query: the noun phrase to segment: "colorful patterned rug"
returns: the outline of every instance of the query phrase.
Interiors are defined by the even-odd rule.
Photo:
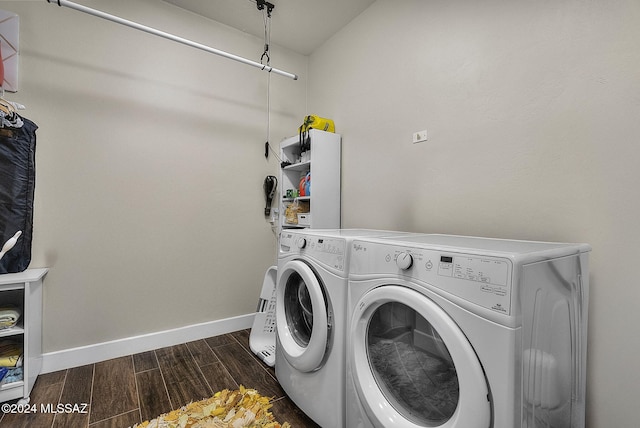
[[[255,389],[247,389],[240,385],[240,389],[232,391],[226,389],[218,392],[213,397],[197,402],[193,402],[177,410],[162,415],[152,420],[137,424],[132,428],[277,428],[291,428],[288,423],[279,424],[268,410],[272,407],[271,399],[261,396]]]

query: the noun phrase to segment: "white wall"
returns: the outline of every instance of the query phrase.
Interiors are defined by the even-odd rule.
[[[636,427],[640,372],[637,368],[640,288],[634,266],[638,264],[640,234],[638,193],[640,148],[640,4],[636,1],[597,2],[578,0],[545,1],[469,0],[379,0],[310,57],[309,112],[335,119],[337,131],[343,135],[343,226],[381,228],[513,238],[591,243],[592,250],[588,370],[588,427]],[[428,129],[428,142],[415,145],[411,143],[412,132]]]
[[[42,2],[1,1],[0,8],[20,14],[20,91],[5,97],[28,106],[24,115],[38,124],[36,201],[32,267],[50,266],[44,288],[44,352],[51,352],[236,316],[254,312],[265,272],[275,261],[275,237],[264,215],[263,178],[279,168],[273,155],[268,162],[263,156],[267,129],[267,74],[260,70],[66,8]],[[147,0],[82,1],[88,6],[255,60],[261,56],[264,41],[159,1]],[[298,123],[305,114],[307,57],[272,46],[272,65],[301,74],[300,82],[272,75],[271,141],[276,148],[283,137],[296,134]]]

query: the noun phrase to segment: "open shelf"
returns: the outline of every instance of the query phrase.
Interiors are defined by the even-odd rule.
[[[40,269],[31,269],[18,273],[0,275],[0,306],[11,306],[20,310],[20,317],[14,327],[0,329],[0,340],[10,340],[22,344],[22,380],[0,384],[0,402],[17,399],[28,400],[30,393],[42,367],[41,333],[42,329],[42,281],[49,269],[42,268]]]
[[[307,151],[302,152],[298,134],[281,142],[280,151],[282,161],[292,163],[281,169],[279,184],[281,194],[279,227],[283,229],[302,228],[340,228],[341,178],[341,135],[313,129],[309,133],[310,142]],[[302,213],[308,213],[310,220],[308,224],[302,225],[286,222],[287,207],[294,202],[304,202],[307,206]],[[305,179],[308,173],[310,177],[310,195],[301,196],[292,198],[285,197],[289,189],[299,192],[301,179]]]
[[[3,338],[12,336],[17,335],[24,334],[25,330],[24,329],[24,325],[22,320],[19,320],[17,324],[13,327],[2,329],[0,329],[0,338]]]

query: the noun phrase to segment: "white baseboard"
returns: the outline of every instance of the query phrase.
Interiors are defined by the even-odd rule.
[[[47,353],[43,355],[42,373],[47,373],[85,365],[160,348],[233,332],[251,327],[254,319],[255,313],[245,315],[198,324],[191,325],[174,329],[84,346]]]

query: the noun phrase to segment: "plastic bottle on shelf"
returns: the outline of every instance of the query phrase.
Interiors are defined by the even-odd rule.
[[[304,184],[305,190],[305,195],[307,196],[311,196],[310,194],[311,178],[310,171],[305,177],[305,186]]]

